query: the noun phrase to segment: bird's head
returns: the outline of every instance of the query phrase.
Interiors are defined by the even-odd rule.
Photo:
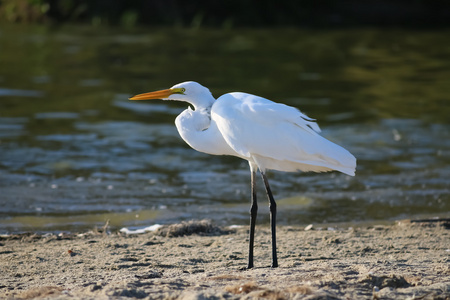
[[[212,95],[210,91],[205,87],[196,82],[189,81],[187,82],[179,83],[168,89],[151,92],[147,93],[139,94],[128,99],[131,100],[145,100],[156,99],[167,100],[184,101],[193,104],[196,109],[202,107],[210,107],[215,100]]]

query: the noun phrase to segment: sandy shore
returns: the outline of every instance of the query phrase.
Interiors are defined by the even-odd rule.
[[[162,228],[158,232],[133,235],[96,231],[79,234],[50,235],[23,234],[0,238],[0,299],[174,299],[238,299],[243,298],[294,299],[450,299],[450,225],[448,221],[437,222],[427,221],[413,223],[405,221],[389,225],[363,225],[353,228],[314,228],[305,231],[303,227],[278,227],[279,260],[280,268],[270,269],[270,233],[268,227],[257,227],[255,247],[255,269],[240,271],[247,263],[247,227],[232,229],[214,227],[208,222],[185,224]]]

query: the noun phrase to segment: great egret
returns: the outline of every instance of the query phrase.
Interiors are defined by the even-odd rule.
[[[257,213],[256,180],[256,172],[258,168],[264,183],[269,201],[272,239],[272,267],[278,267],[276,247],[276,205],[266,175],[268,169],[291,172],[300,171],[324,172],[336,170],[354,177],[356,165],[356,158],[345,149],[333,143],[319,135],[320,129],[316,122],[295,108],[282,104],[273,102],[264,98],[246,93],[234,92],[223,95],[216,100],[208,89],[196,82],[189,81],[175,85],[169,89],[136,95],[129,100],[140,100],[157,99],[183,101],[191,104],[194,108],[189,107],[176,117],[175,123],[179,133],[185,142],[198,151],[214,155],[230,155],[239,157],[249,162],[251,173],[251,198],[248,268],[253,268],[253,252],[255,225]]]

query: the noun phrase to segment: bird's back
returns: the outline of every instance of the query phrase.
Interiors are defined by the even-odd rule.
[[[271,169],[282,171],[308,171],[321,172],[337,170],[350,175],[354,175],[356,164],[356,158],[346,150],[319,135],[320,130],[317,124],[312,120],[295,108],[286,105],[273,102],[264,98],[244,93],[228,93],[217,99],[212,108],[211,115],[222,135],[231,148],[241,156],[257,164],[262,170]]]

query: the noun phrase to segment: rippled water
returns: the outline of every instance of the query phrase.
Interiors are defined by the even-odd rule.
[[[169,87],[181,81],[196,80],[209,87],[215,96],[231,91],[246,91],[297,107],[320,122],[324,136],[350,150],[358,159],[357,176],[351,177],[338,173],[315,174],[270,172],[269,177],[278,205],[279,223],[294,225],[329,222],[353,222],[427,216],[450,216],[450,210],[450,100],[450,49],[449,32],[358,30],[242,30],[230,31],[162,29],[136,29],[132,31],[83,28],[28,28],[13,26],[0,29],[0,206],[0,232],[35,230],[51,231],[66,230],[72,231],[102,226],[107,219],[113,228],[140,226],[192,219],[209,218],[220,224],[247,224],[250,194],[248,164],[238,158],[211,156],[191,150],[179,137],[173,122],[176,115],[186,108],[186,104],[161,102],[130,102],[126,99],[133,94]],[[259,225],[269,222],[265,194],[261,187]]]

